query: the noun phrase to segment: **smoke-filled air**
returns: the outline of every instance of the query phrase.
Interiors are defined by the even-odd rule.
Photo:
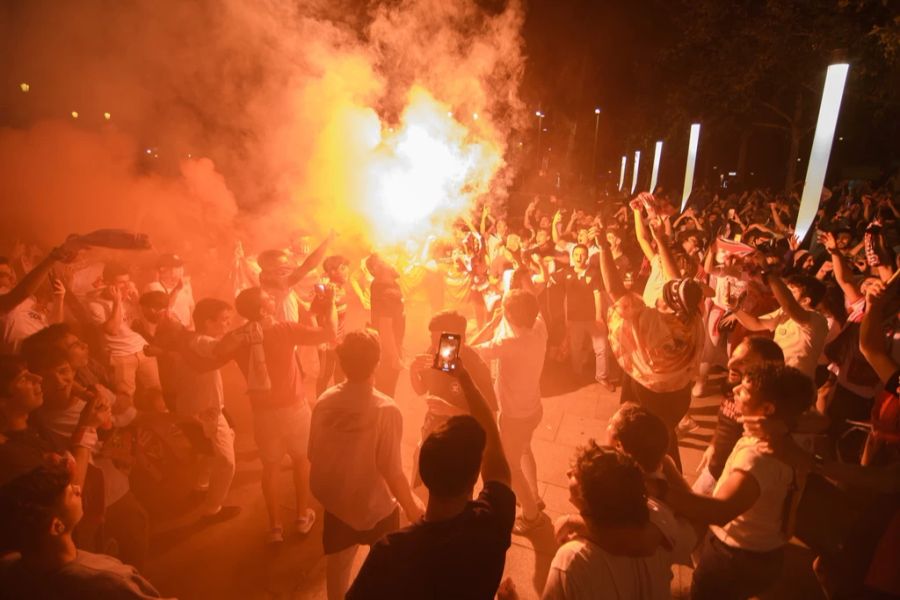
[[[347,2],[216,0],[113,3],[97,0],[70,3],[32,0],[9,3],[1,14],[10,77],[19,84],[4,87],[2,102],[28,128],[0,129],[0,197],[4,197],[3,233],[53,239],[103,226],[141,230],[155,242],[186,251],[237,237],[258,248],[301,232],[319,234],[334,226],[345,240],[379,248],[446,235],[450,224],[480,202],[502,199],[510,179],[505,157],[508,138],[525,112],[517,94],[524,63],[521,39],[522,9],[516,0],[503,4],[422,0],[364,4]],[[13,94],[27,94],[28,103],[20,102]]]

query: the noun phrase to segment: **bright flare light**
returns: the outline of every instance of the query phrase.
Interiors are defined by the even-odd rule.
[[[19,84],[20,89],[23,93],[27,93],[30,89],[30,85],[28,83],[24,82]]]
[[[849,64],[835,64],[828,67],[819,113],[795,230],[795,234],[800,240],[804,239],[817,213],[820,201],[844,89],[849,68]]]
[[[430,235],[443,235],[453,220],[466,214],[478,198],[488,193],[492,179],[502,165],[502,148],[493,142],[480,130],[470,130],[448,115],[448,107],[438,102],[423,88],[414,88],[395,132],[383,135],[374,150],[375,155],[367,169],[362,210],[370,224],[374,242],[378,245],[395,245],[414,238],[423,241]],[[481,125],[486,119],[479,119]]]
[[[618,186],[618,190],[621,191],[623,187],[627,163],[627,157],[623,154],[621,164],[620,177]]]
[[[636,150],[634,159],[633,176],[631,190],[631,194],[634,194],[637,184],[639,170],[640,158],[641,152]]]
[[[653,167],[652,168],[651,179],[649,191],[652,195],[655,191],[657,180],[663,142],[661,141],[657,141],[655,146]]]
[[[700,124],[695,123],[691,125],[689,137],[689,144],[685,172],[685,176],[681,207],[683,213],[692,190],[700,131]]]

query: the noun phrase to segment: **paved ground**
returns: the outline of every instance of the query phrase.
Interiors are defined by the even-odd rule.
[[[227,409],[237,423],[237,472],[228,502],[242,506],[244,511],[234,520],[198,531],[189,518],[182,517],[157,523],[150,560],[144,571],[163,593],[186,599],[324,599],[324,562],[320,521],[307,537],[291,536],[277,549],[264,544],[266,517],[259,485],[261,467],[256,457],[248,405],[241,394],[242,383],[233,366],[225,372],[226,386],[233,391],[226,399]],[[604,439],[607,421],[618,406],[618,394],[611,394],[594,384],[570,392],[544,397],[544,418],[534,440],[540,490],[551,518],[574,510],[568,502],[565,474],[575,447],[591,438]],[[555,548],[550,529],[528,539],[515,536],[507,557],[505,574],[513,579],[523,600],[539,598]],[[811,554],[803,548],[791,546],[783,584],[766,598],[822,598],[810,571]],[[682,461],[691,480],[715,419],[716,398],[696,400],[691,413],[702,426],[699,431],[681,440]],[[403,456],[407,473],[424,413],[423,404],[412,393],[403,373],[397,399],[404,416]],[[691,569],[677,568],[673,582],[673,595],[687,598]],[[293,500],[287,492],[283,504],[287,524],[291,520]],[[284,470],[285,491],[289,491],[290,471]],[[362,550],[357,558],[357,568],[365,556]]]

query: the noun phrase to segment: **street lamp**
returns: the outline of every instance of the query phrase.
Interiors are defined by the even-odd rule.
[[[594,134],[592,155],[591,166],[591,181],[593,182],[595,178],[596,164],[596,156],[598,136],[599,122],[599,118],[601,111],[599,107],[594,109],[595,119],[595,130]]]
[[[542,156],[542,152],[541,141],[543,128],[542,123],[545,115],[541,110],[537,110],[534,115],[538,117],[538,136],[537,140],[538,154],[539,166]]]

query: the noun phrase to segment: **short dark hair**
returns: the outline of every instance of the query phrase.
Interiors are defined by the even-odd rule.
[[[444,310],[434,315],[431,319],[428,327],[430,332],[445,332],[458,334],[462,337],[465,337],[467,326],[467,321],[465,317],[456,311]]]
[[[33,348],[33,352],[23,355],[28,365],[28,369],[34,373],[38,373],[55,368],[63,364],[68,362],[68,353],[63,349],[57,346],[38,346]]]
[[[764,362],[769,362],[783,364],[785,359],[783,350],[775,341],[768,337],[752,335],[743,339],[748,345],[750,351],[760,356]]]
[[[72,326],[67,323],[63,322],[49,325],[26,338],[23,341],[20,347],[21,354],[25,356],[32,355],[37,352],[37,348],[42,348],[59,345],[67,335],[76,335]]]
[[[486,440],[486,435],[483,429],[474,418],[468,415],[460,415],[452,417],[428,436],[422,444],[419,456],[419,470],[422,480],[431,495],[438,497],[452,497],[469,490],[477,481]]]
[[[824,283],[812,276],[800,274],[796,274],[789,277],[786,281],[787,285],[792,285],[801,289],[800,293],[801,297],[807,297],[810,301],[810,306],[816,307],[825,296],[827,289]]]
[[[105,264],[102,275],[103,280],[108,283],[112,281],[117,277],[130,274],[128,267],[121,263],[112,261]]]
[[[193,312],[193,320],[198,332],[205,331],[205,325],[208,320],[215,319],[221,312],[232,309],[231,305],[222,300],[214,298],[204,298],[197,302]]]
[[[509,323],[513,325],[529,329],[533,327],[539,312],[539,306],[535,296],[523,290],[510,290],[503,300],[503,305],[504,313]]]
[[[649,512],[646,502],[646,494],[642,473],[636,462],[631,458],[609,447],[600,446],[593,440],[589,440],[588,445],[577,449],[573,469],[584,503],[580,513],[586,518],[603,525],[629,525],[644,526],[649,520]]]
[[[328,272],[335,271],[342,266],[350,264],[349,260],[344,257],[340,255],[333,255],[325,258],[322,264],[323,269],[326,273]]]
[[[252,287],[244,290],[239,293],[235,300],[235,310],[245,319],[252,321],[259,319],[262,305],[262,289],[259,287]]]
[[[669,443],[669,432],[663,421],[643,407],[637,404],[628,402],[622,405],[610,420],[611,432],[620,443],[624,452],[635,460],[644,472],[652,472],[658,469],[667,451]]]
[[[774,405],[775,409],[772,417],[782,420],[791,428],[796,424],[797,418],[811,406],[815,399],[816,390],[811,379],[796,368],[772,363],[764,363],[749,369],[744,375],[744,379],[750,383],[755,393],[759,395],[763,400]]]
[[[380,359],[380,343],[376,333],[364,330],[348,332],[338,345],[335,350],[339,360],[341,367],[349,381],[362,381],[370,377],[374,371]]]
[[[55,510],[59,505],[71,480],[71,476],[65,464],[39,466],[38,467],[0,486],[0,550],[5,552],[27,550],[34,548],[43,538],[49,526]]]
[[[589,254],[589,250],[586,244],[577,243],[573,246],[572,251],[573,255],[575,250],[580,248],[584,250],[585,252]]]
[[[162,291],[156,290],[143,293],[139,298],[139,305],[144,308],[163,310],[168,308],[169,304],[169,295]]]
[[[9,393],[9,387],[12,383],[23,371],[27,370],[27,363],[23,357],[16,355],[0,355],[0,397],[7,397]]]

